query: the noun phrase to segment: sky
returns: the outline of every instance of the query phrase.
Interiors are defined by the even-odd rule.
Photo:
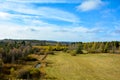
[[[45,40],[64,41],[73,41],[71,42],[78,41],[88,42],[95,41],[120,41],[120,0],[0,0],[0,39],[26,39]]]

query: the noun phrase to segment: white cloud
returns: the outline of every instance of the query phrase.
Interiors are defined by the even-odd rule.
[[[4,15],[0,15],[8,18],[6,19],[9,21],[2,22],[2,19],[0,19],[0,30],[1,34],[0,35],[0,39],[10,38],[11,39],[35,39],[42,40],[40,39],[49,40],[55,40],[60,41],[58,40],[67,41],[78,41],[82,40],[80,41],[90,40],[92,41],[96,34],[97,33],[93,30],[96,30],[96,28],[88,28],[81,26],[75,26],[74,24],[70,26],[65,27],[63,26],[52,24],[47,23],[41,20],[33,19],[33,17],[28,15],[14,14],[6,13]],[[20,23],[21,24],[10,22],[10,21],[14,20],[15,17],[19,19],[19,18],[23,18],[21,19],[28,25],[23,25]],[[1,14],[3,14],[2,11]],[[36,26],[37,25],[39,26]]]
[[[61,20],[71,22],[75,22],[73,23],[78,22],[79,22],[79,18],[78,20],[77,16],[74,15],[74,14],[64,11],[58,9],[46,7],[43,7],[39,8],[40,12],[41,10],[40,15],[46,17],[47,18],[51,18]],[[49,13],[48,14],[48,12],[49,12]]]
[[[60,20],[68,22],[70,22],[74,23],[79,22],[79,18],[73,14],[69,12],[55,8],[46,7],[42,7],[38,6],[37,8],[32,6],[31,5],[22,3],[18,4],[14,2],[15,3],[9,2],[5,2],[1,4],[0,5],[0,10],[3,11],[13,11],[29,15],[38,16],[40,18],[49,18],[47,19],[51,18],[50,19]]]
[[[100,7],[103,3],[101,0],[86,0],[82,2],[77,8],[79,10],[84,11],[88,11],[96,9]]]
[[[68,27],[59,26],[51,24],[47,24],[47,23],[45,24],[44,22],[40,22],[42,25],[38,27],[36,26],[32,26],[31,24],[31,26],[14,24],[15,23],[6,22],[4,23],[0,22],[0,39],[10,38],[11,39],[35,39],[42,40],[40,39],[45,40],[55,40],[60,41],[58,40],[65,41],[90,41],[88,40],[92,41],[96,35],[96,33],[95,32],[91,33],[88,33],[88,31],[93,31],[94,28],[86,28],[81,26],[77,27],[70,26]],[[38,21],[37,23],[39,23]],[[64,33],[63,31],[64,29]]]
[[[3,19],[8,19],[9,15],[10,17],[9,13],[4,12],[0,12],[0,18]]]
[[[54,40],[61,41],[59,40],[64,41],[94,41],[92,40],[97,41],[101,41],[108,40],[108,38],[111,40],[117,39],[113,37],[115,36],[119,36],[117,35],[113,35],[113,33],[111,34],[112,31],[108,30],[107,32],[103,28],[99,28],[93,27],[95,28],[89,28],[82,26],[77,26],[73,25],[66,27],[58,25],[51,24],[40,21],[35,20],[31,21],[33,20],[27,22],[31,24],[29,25],[23,25],[25,26],[17,24],[8,22],[0,22],[0,39],[6,39],[4,38],[13,39],[30,39],[47,40]],[[38,24],[42,24],[38,26],[31,25],[32,22],[33,24],[33,22]],[[103,37],[98,36],[99,34],[99,32],[102,36]],[[104,34],[108,35],[109,36],[108,37],[103,35],[106,35]],[[102,31],[103,34],[101,34]],[[108,34],[106,33],[108,32]],[[109,38],[110,37],[112,38]]]
[[[19,3],[19,1],[17,2],[4,2],[1,4],[0,5],[0,39],[8,38],[13,39],[35,39],[42,40],[40,39],[49,40],[54,40],[71,41],[88,41],[99,40],[102,38],[98,36],[98,34],[104,31],[100,28],[95,28],[97,27],[91,28],[90,28],[82,26],[77,26],[73,24],[71,26],[69,25],[64,26],[47,23],[48,22],[43,20],[46,19],[44,20],[48,19],[61,20],[66,22],[75,23],[79,23],[80,21],[78,17],[71,13],[63,10],[57,9],[59,8],[43,7],[37,7],[32,6],[29,4],[23,3]],[[92,8],[88,9],[84,10],[86,11],[91,10]],[[94,2],[93,6],[95,4]],[[17,4],[18,3],[20,4]]]

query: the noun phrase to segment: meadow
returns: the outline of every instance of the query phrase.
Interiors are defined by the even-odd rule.
[[[108,54],[110,53],[104,54],[80,54],[76,56],[71,56],[70,54],[61,52],[57,52],[57,53],[54,54],[56,55],[51,55],[47,56],[46,60],[47,62],[47,67],[45,69],[46,74],[45,79],[46,80],[120,80],[120,55],[118,54]]]
[[[120,42],[115,41],[109,42],[89,42],[85,43],[79,42],[70,42],[72,43],[66,42],[55,42],[55,43],[47,41],[45,42],[41,41],[37,41],[31,40],[32,41],[22,40],[2,40],[0,43],[0,79],[3,80],[8,80],[23,79],[30,80],[28,79],[37,80],[120,80]]]

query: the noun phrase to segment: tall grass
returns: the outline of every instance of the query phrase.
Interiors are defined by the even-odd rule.
[[[120,55],[118,54],[81,54],[76,56],[72,56],[66,53],[64,53],[60,52],[62,53],[58,53],[55,55],[50,55],[47,57],[47,61],[48,63],[46,69],[45,67],[46,72],[47,76],[46,74],[46,79],[48,80],[50,79],[55,80],[53,79],[58,80],[120,80]]]

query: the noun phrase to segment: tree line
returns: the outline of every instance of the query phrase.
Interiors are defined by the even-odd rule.
[[[120,42],[118,41],[112,41],[110,42],[85,42],[87,43],[78,42],[74,43],[76,42],[70,44],[72,45],[69,45],[69,49],[74,49],[72,50],[77,49],[75,50],[80,51],[76,53],[85,53],[83,52],[91,53],[120,53]],[[82,52],[80,52],[81,50]]]

